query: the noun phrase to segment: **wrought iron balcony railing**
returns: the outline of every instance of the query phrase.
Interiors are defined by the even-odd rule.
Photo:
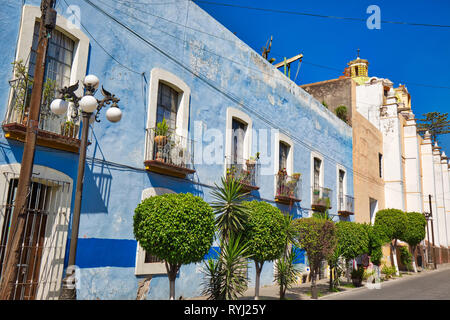
[[[327,210],[331,208],[331,204],[332,190],[328,188],[320,187],[313,187],[312,194],[312,201],[311,206],[314,211],[318,211],[322,212]]]
[[[55,95],[55,88],[44,87],[40,111],[39,124],[39,129],[45,131],[54,133],[63,136],[71,138],[78,138],[79,126],[70,121],[67,121],[67,116],[59,116],[50,111],[50,105]],[[14,80],[10,81],[11,91],[11,96],[9,105],[5,119],[3,124],[8,124],[15,123],[26,126],[28,119],[28,115],[30,104],[32,88],[32,84],[28,83],[30,80],[19,78]]]
[[[352,196],[346,195],[345,196],[341,194],[339,197],[338,202],[338,214],[346,216],[347,215],[353,215],[354,213],[354,199]]]
[[[240,182],[245,190],[258,190],[259,188],[260,165],[257,160],[246,160],[241,163],[236,163],[227,157],[226,162],[226,169],[227,167],[226,176],[228,178],[233,178]]]
[[[167,133],[165,136],[159,135],[155,135],[155,129],[147,129],[146,140],[146,154],[144,163],[147,170],[173,176],[185,178],[187,174],[192,174],[195,172],[193,164],[193,145],[192,140],[172,132]]]
[[[55,86],[45,84],[43,90],[38,127],[37,144],[48,147],[74,152],[78,152],[80,143],[78,138],[79,130],[79,125],[71,121],[67,121],[67,117],[54,114],[50,109],[50,104],[55,95]],[[6,138],[12,139],[24,142],[29,113],[32,88],[32,78],[22,78],[9,81],[11,87],[9,103],[4,121],[2,125]]]
[[[279,172],[276,176],[276,191],[275,200],[281,203],[290,204],[294,202],[301,202],[301,174],[293,174],[292,176],[288,176],[284,170],[283,172]]]

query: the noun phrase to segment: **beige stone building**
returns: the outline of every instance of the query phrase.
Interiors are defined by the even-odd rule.
[[[337,79],[302,85],[302,87],[332,111],[336,112],[344,106],[347,110],[346,116],[341,118],[353,127],[353,167],[355,210],[354,222],[374,222],[377,211],[386,208],[394,208],[409,212],[413,211],[422,213],[432,211],[433,217],[428,224],[427,239],[433,240],[430,234],[433,227],[437,263],[449,262],[450,228],[450,198],[449,163],[446,155],[437,144],[433,145],[429,133],[422,137],[418,134],[416,121],[412,106],[410,94],[404,84],[395,89],[392,82],[388,79],[368,76],[369,61],[358,57],[349,63],[342,76]],[[384,250],[385,255],[389,256],[389,250]],[[385,259],[388,265],[389,259]]]

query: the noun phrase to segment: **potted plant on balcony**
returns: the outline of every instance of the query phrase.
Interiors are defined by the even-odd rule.
[[[250,159],[246,160],[246,163],[247,167],[252,166],[250,167],[254,167],[259,159],[260,154],[258,151],[255,156],[251,156]]]
[[[76,135],[78,128],[73,121],[66,121],[61,124],[61,135],[72,138]]]
[[[165,117],[161,122],[157,123],[156,127],[154,130],[155,137],[154,139],[156,150],[156,155],[155,160],[164,162],[163,151],[165,146],[166,146],[169,136],[169,127],[167,123]]]
[[[297,181],[300,179],[301,175],[301,173],[293,173],[292,176],[293,179]]]

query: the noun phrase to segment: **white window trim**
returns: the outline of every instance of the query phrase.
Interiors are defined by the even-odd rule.
[[[314,158],[317,158],[321,160],[320,174],[319,177],[319,186],[323,188],[324,186],[324,160],[323,155],[315,151],[311,151],[311,157],[310,159],[311,163],[310,184],[311,188],[310,189],[311,199],[313,199],[314,178]]]
[[[290,147],[287,159],[286,171],[289,177],[293,174],[294,166],[294,161],[293,157],[294,151],[294,145],[292,140],[285,134],[281,133],[277,130],[274,135],[275,140],[274,143],[274,197],[276,196],[277,184],[277,176],[279,169],[279,154],[280,150],[279,145],[281,141],[286,144]]]
[[[186,138],[188,137],[189,113],[190,105],[189,107],[191,90],[189,86],[182,80],[173,74],[165,70],[159,68],[155,68],[151,70],[149,90],[149,104],[148,108],[147,129],[156,128],[158,94],[159,84],[161,82],[172,88],[179,93],[178,102],[178,106],[176,122],[176,134]]]
[[[166,274],[167,272],[164,262],[149,263],[145,263],[145,256],[146,252],[140,245],[138,241],[137,248],[135,268],[135,275],[151,275]],[[143,200],[152,196],[160,195],[170,193],[176,193],[170,189],[164,188],[155,188],[151,187],[143,190],[141,199]]]
[[[81,96],[83,92],[81,83],[84,79],[86,74],[89,51],[89,38],[77,27],[64,17],[58,14],[55,29],[70,38],[75,42],[70,79],[70,84],[74,84],[78,81],[80,81],[80,85],[76,93]],[[35,25],[36,21],[40,21],[41,13],[40,7],[28,5],[24,5],[23,7],[21,23],[17,47],[16,61],[21,60],[26,61],[29,55],[32,45]]]
[[[343,171],[344,173],[343,188],[343,192],[344,202],[345,204],[345,196],[348,195],[347,190],[347,171],[343,165],[337,164],[336,167],[336,203],[339,204],[339,171]]]
[[[287,144],[290,147],[287,159],[287,163],[286,170],[287,173],[290,177],[294,172],[294,160],[293,156],[294,152],[294,144],[292,140],[286,135],[277,131],[275,133],[275,137],[274,160],[274,175],[278,174],[279,168],[279,151],[280,153],[279,146],[280,142]]]
[[[247,126],[244,138],[243,153],[244,160],[248,160],[251,154],[252,140],[252,119],[247,114],[242,111],[228,106],[226,116],[226,128],[225,151],[225,159],[224,174],[226,174],[226,167],[228,159],[231,159],[232,149],[232,122],[234,118],[246,124]]]
[[[70,218],[70,213],[73,185],[73,179],[61,172],[51,168],[35,164],[33,167],[33,175],[39,177],[39,184],[44,180],[50,180],[63,182],[69,185],[68,191],[61,195],[66,197],[66,202],[61,202],[68,206],[58,207],[58,214],[54,216],[52,220],[48,219],[45,232],[44,247],[42,253],[41,266],[39,272],[39,279],[47,279],[44,283],[38,286],[38,290],[36,296],[37,299],[51,299],[58,298],[63,275],[65,251],[68,233],[68,226]],[[7,195],[9,183],[7,173],[12,173],[18,177],[20,173],[21,163],[0,165],[0,197]],[[0,229],[3,224],[3,217],[0,215]],[[0,199],[1,203],[5,203],[7,199]]]

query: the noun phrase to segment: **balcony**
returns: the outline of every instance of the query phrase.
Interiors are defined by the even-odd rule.
[[[354,199],[352,196],[346,195],[340,195],[338,202],[338,213],[340,216],[344,216],[353,215],[354,213]]]
[[[311,207],[313,211],[324,212],[328,209],[331,209],[331,202],[332,190],[328,188],[320,187],[314,187],[313,190]]]
[[[147,129],[146,138],[147,143],[146,154],[144,164],[146,170],[153,172],[180,178],[186,178],[187,175],[195,173],[193,166],[193,153],[192,140],[186,138],[171,132],[165,136],[155,136],[155,129]]]
[[[260,164],[255,160],[246,160],[245,163],[233,163],[228,157],[226,162],[227,162],[226,166],[227,170],[226,174],[226,178],[233,178],[241,183],[243,189],[246,191],[258,190],[259,188],[258,183],[259,185],[259,172]]]
[[[291,176],[287,175],[286,171],[280,171],[276,176],[276,190],[275,201],[279,203],[286,204],[291,204],[295,202],[301,202],[301,174],[295,174]]]
[[[41,146],[77,153],[79,152],[81,142],[78,138],[79,130],[79,125],[71,121],[67,121],[67,117],[53,114],[50,110],[50,104],[54,97],[54,87],[45,84],[44,87],[38,126],[37,139],[36,143]],[[28,120],[32,87],[27,81],[32,81],[22,78],[10,81],[11,91],[10,103],[7,109],[7,113],[2,125],[6,138],[8,139],[25,142],[26,131]]]

